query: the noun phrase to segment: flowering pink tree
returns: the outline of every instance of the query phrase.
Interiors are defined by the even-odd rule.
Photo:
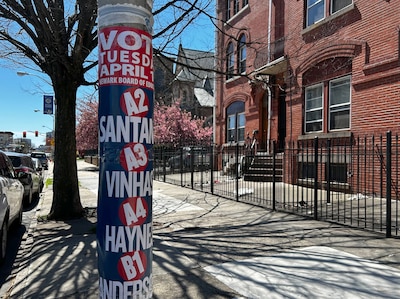
[[[82,151],[96,149],[98,148],[98,101],[83,101],[78,107],[76,135],[77,150]]]
[[[156,103],[154,110],[154,135],[155,143],[180,145],[184,144],[208,142],[211,140],[212,132],[212,127],[203,127],[204,119],[200,118],[193,118],[190,112],[181,110],[178,102],[170,106],[161,106]]]
[[[168,106],[161,105],[155,104],[153,120],[154,124],[154,135],[155,143],[162,144],[172,144],[178,146],[184,144],[197,144],[210,141],[212,134],[212,127],[203,127],[204,119],[200,118],[193,118],[190,112],[185,111],[180,108],[178,103]],[[78,151],[97,149],[98,145],[98,101],[83,101],[78,108],[76,136],[77,148]]]

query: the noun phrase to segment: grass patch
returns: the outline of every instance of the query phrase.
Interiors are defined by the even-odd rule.
[[[53,178],[47,178],[45,182],[45,186],[47,189],[48,186],[53,184]]]

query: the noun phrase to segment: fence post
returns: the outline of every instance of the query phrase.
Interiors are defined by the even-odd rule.
[[[214,145],[215,144],[211,143],[210,156],[210,182],[211,180],[210,185],[211,183],[210,188],[211,194],[214,194]]]
[[[275,148],[276,144],[274,140],[273,142],[272,151],[273,166],[273,170],[272,177],[273,175],[272,186],[272,208],[274,212],[276,209],[276,153]]]
[[[314,219],[317,220],[318,220],[318,145],[319,147],[318,141],[318,137],[315,137],[314,140]]]
[[[236,158],[236,178],[235,182],[236,196],[236,201],[239,201],[239,144],[237,141],[236,146],[235,152]]]
[[[190,174],[191,180],[191,189],[194,189],[194,150],[193,146],[191,147],[190,148],[190,173],[191,175]]]
[[[327,141],[327,164],[326,177],[327,185],[326,189],[327,193],[327,203],[330,203],[330,186],[331,180],[330,176],[331,172],[331,141],[329,138]]]
[[[162,146],[161,149],[161,158],[163,170],[163,182],[166,182],[166,164],[167,162],[165,158],[165,154],[164,152],[166,151],[166,147]]]
[[[386,237],[391,237],[391,228],[392,224],[391,217],[391,184],[392,177],[391,176],[391,171],[392,167],[391,156],[392,135],[391,131],[388,131],[386,135],[386,144],[387,142],[386,151]]]
[[[183,177],[183,173],[184,169],[183,164],[184,163],[183,156],[183,148],[181,145],[180,152],[180,176],[181,184],[182,188],[184,186]]]

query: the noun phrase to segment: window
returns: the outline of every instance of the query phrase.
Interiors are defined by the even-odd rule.
[[[331,12],[332,14],[352,4],[352,0],[331,0]]]
[[[231,2],[232,1],[228,0],[226,2],[226,20],[229,20],[231,17],[231,11],[230,6]]]
[[[345,77],[336,80],[332,80],[329,84],[329,97],[330,101],[329,110],[329,120],[330,118],[329,126],[329,130],[345,129],[350,128],[350,77]]]
[[[234,114],[230,115],[228,115],[227,120],[228,120],[227,129],[227,140],[228,142],[232,142],[235,140],[235,136],[236,120],[236,115]]]
[[[231,43],[229,43],[226,53],[226,79],[229,79],[233,77],[234,69],[234,51],[233,44]]]
[[[248,6],[248,0],[243,0],[243,6],[244,8],[247,4]]]
[[[306,15],[306,26],[310,26],[320,21],[329,15],[333,14],[352,4],[354,0],[307,0]]]
[[[241,73],[245,73],[246,71],[246,55],[247,57],[246,50],[246,38],[245,34],[242,34],[239,39],[238,52],[239,57],[238,58],[238,72]]]
[[[321,20],[325,17],[325,0],[307,0],[307,26],[309,26]]]
[[[237,116],[237,141],[244,141],[245,137],[245,122],[246,124],[245,118],[245,114],[243,113],[239,113]]]
[[[234,14],[237,14],[239,12],[240,0],[234,0]]]
[[[306,132],[315,132],[322,131],[323,125],[323,84],[318,85],[306,88],[305,97],[305,128]]]
[[[298,169],[299,173],[299,178],[302,179],[314,179],[315,177],[315,163],[311,162],[300,162],[299,165]]]
[[[227,131],[226,142],[235,142],[244,141],[245,137],[245,126],[246,122],[244,110],[244,102],[238,101],[231,104],[227,109]]]
[[[326,174],[327,174],[329,170],[329,176],[330,182],[336,182],[343,183],[347,183],[347,164],[343,163],[330,163],[330,167],[328,170],[328,165],[327,163],[325,164],[326,168]]]
[[[305,132],[320,132],[326,130],[330,131],[334,130],[349,129],[350,125],[351,88],[351,75],[339,78],[305,88]],[[329,126],[324,129],[324,120],[327,116],[329,120]],[[328,107],[327,113],[325,116],[324,106]],[[328,100],[323,96],[327,94]],[[326,93],[324,90],[328,89]]]

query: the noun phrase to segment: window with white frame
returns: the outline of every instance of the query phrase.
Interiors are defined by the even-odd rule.
[[[329,130],[333,130],[346,129],[350,128],[350,102],[351,97],[350,80],[350,75],[342,78],[336,79],[329,82]]]
[[[313,85],[305,88],[305,133],[316,132],[341,130],[350,128],[351,88],[351,76],[345,76],[325,82]],[[327,116],[328,125],[324,127],[324,121]],[[327,113],[324,112],[324,107],[328,107]]]
[[[322,131],[323,127],[323,84],[320,84],[305,88],[305,132],[317,132]]]
[[[234,0],[234,14],[237,14],[239,12],[240,8],[240,0]]]
[[[325,0],[306,0],[307,2],[307,23],[306,21],[307,26],[309,26],[321,20],[325,17]]]
[[[245,126],[246,122],[245,119],[245,115],[243,111],[242,113],[238,113],[237,118],[237,141],[244,141],[245,137]]]
[[[225,12],[226,16],[225,15],[227,21],[228,20],[231,18],[231,10],[230,6],[231,2],[232,1],[228,0],[226,2],[226,14]]]
[[[238,72],[241,73],[245,73],[246,71],[246,55],[247,57],[246,48],[246,38],[245,34],[242,34],[239,39],[238,50]]]
[[[248,6],[248,0],[243,0],[243,6],[244,8],[247,4]]]
[[[245,129],[246,121],[244,109],[244,102],[240,101],[237,101],[228,106],[226,111],[227,115],[227,131],[226,142],[237,142],[244,141],[245,137]]]
[[[306,27],[310,26],[322,20],[328,16],[334,14],[339,11],[346,7],[350,6],[353,2],[353,0],[306,0]]]
[[[226,78],[227,80],[233,77],[234,71],[234,48],[232,43],[229,43],[229,44],[226,51]]]
[[[227,140],[228,142],[232,142],[235,141],[236,123],[236,114],[230,114],[232,115],[228,115],[227,120]]]

